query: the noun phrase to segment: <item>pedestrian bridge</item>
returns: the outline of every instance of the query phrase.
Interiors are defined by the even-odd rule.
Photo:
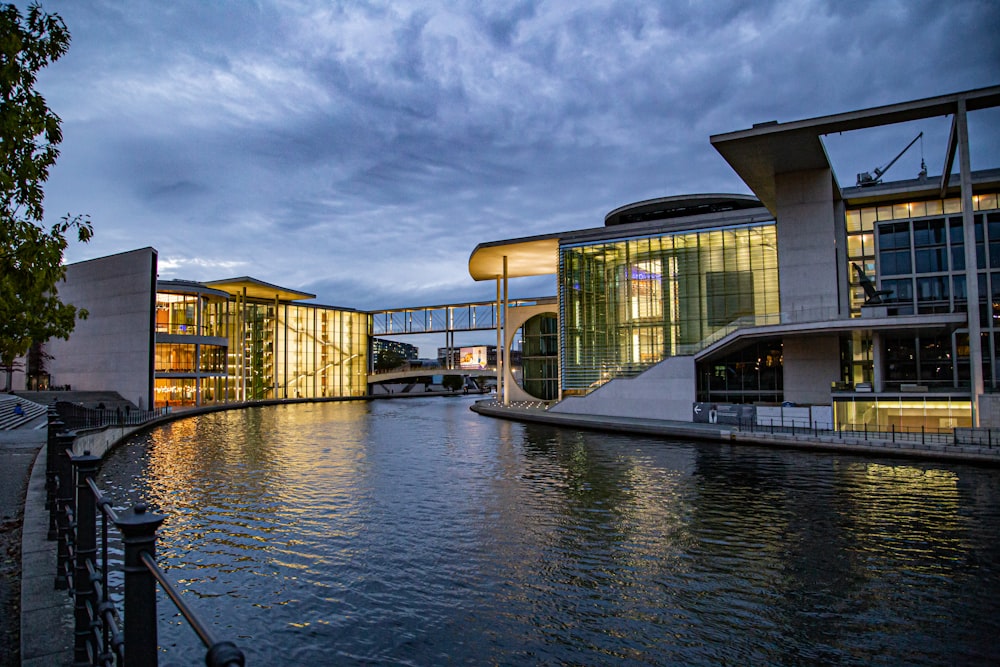
[[[397,370],[368,374],[368,384],[374,384],[414,379],[434,375],[457,375],[475,377],[481,376],[486,377],[496,377],[496,369],[449,369],[437,367],[431,368],[422,368],[403,370]]]
[[[493,301],[475,302],[383,310],[370,312],[372,320],[372,336],[411,334],[440,333],[450,333],[458,331],[479,331],[496,329],[499,317],[497,303]],[[544,303],[557,303],[556,297],[540,297],[536,298],[510,299],[507,304],[510,309],[522,306],[532,306]]]

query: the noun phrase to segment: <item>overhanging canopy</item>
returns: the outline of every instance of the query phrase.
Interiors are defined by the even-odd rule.
[[[503,259],[507,256],[507,269],[506,274],[509,278],[556,274],[558,269],[558,255],[559,239],[558,235],[543,235],[512,240],[484,243],[477,246],[472,253],[469,260],[469,272],[474,281],[491,280],[504,275]]]
[[[316,295],[290,289],[267,283],[247,276],[203,283],[207,286],[227,292],[233,295],[242,294],[245,287],[247,298],[266,300],[292,301],[316,298]]]
[[[965,92],[786,123],[771,122],[758,124],[751,129],[716,135],[709,138],[713,145],[760,200],[773,214],[776,210],[775,176],[782,173],[818,169],[831,169],[831,164],[821,139],[823,135],[889,125],[956,113],[958,100],[964,100],[968,111],[1000,106],[1000,85]]]

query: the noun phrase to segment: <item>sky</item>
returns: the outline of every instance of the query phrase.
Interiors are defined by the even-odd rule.
[[[43,9],[61,14],[73,36],[69,52],[41,74],[37,87],[64,123],[61,156],[46,186],[46,220],[53,223],[66,213],[90,215],[97,233],[89,244],[70,246],[65,259],[72,262],[148,246],[157,248],[161,279],[213,280],[246,275],[317,295],[318,303],[369,310],[493,299],[496,285],[471,280],[467,260],[479,242],[601,226],[606,213],[626,203],[676,194],[750,191],[712,147],[708,137],[771,120],[791,121],[1000,84],[1000,4],[994,0],[900,1],[522,1],[140,0],[44,0]],[[889,177],[915,178],[922,156],[932,176],[941,172],[950,118],[829,137],[828,148],[842,185],[853,185],[855,173],[884,165],[921,130],[926,135],[893,167]],[[973,168],[1000,167],[1000,116],[992,111],[970,114]],[[556,294],[554,276],[510,281],[514,298]]]

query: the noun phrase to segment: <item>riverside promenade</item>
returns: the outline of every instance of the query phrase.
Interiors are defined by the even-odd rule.
[[[860,434],[854,431],[847,435],[836,431],[814,431],[806,428],[795,431],[744,430],[734,425],[698,423],[655,419],[552,412],[541,402],[514,402],[504,405],[492,399],[476,402],[471,409],[482,415],[517,421],[591,430],[679,439],[690,439],[728,443],[734,445],[758,445],[816,451],[966,462],[1000,466],[1000,446],[979,446],[904,439],[898,434],[885,432]]]
[[[3,562],[0,586],[0,666],[43,667],[69,665],[73,662],[72,643],[73,639],[72,602],[67,591],[55,591],[56,544],[47,540],[48,514],[45,508],[45,446],[47,433],[43,417],[39,423],[33,422],[12,430],[0,431],[0,506],[3,514],[0,541]]]

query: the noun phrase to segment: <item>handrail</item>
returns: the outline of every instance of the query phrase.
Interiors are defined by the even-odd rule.
[[[90,408],[64,401],[58,401],[55,406],[60,418],[68,429],[89,428],[108,426],[137,426],[164,415],[170,411],[166,407],[147,410],[132,409],[128,404],[124,409],[120,406],[112,409],[104,408]]]
[[[167,579],[153,557],[146,551],[140,553],[140,558],[142,562],[153,576],[181,614],[188,622],[208,651],[206,661],[209,667],[242,667],[244,663],[244,656],[234,643],[227,641],[220,642],[216,641],[209,630],[181,598],[171,582]]]
[[[180,597],[173,584],[167,580],[155,561],[157,530],[165,517],[148,512],[143,502],[119,513],[94,480],[101,460],[88,452],[76,457],[71,450],[75,435],[64,431],[54,405],[50,409],[46,464],[47,506],[50,511],[49,539],[58,539],[55,588],[61,590],[69,589],[74,600],[74,665],[88,665],[136,667],[156,667],[158,660],[156,584],[166,593],[208,649],[205,660],[208,667],[241,667],[246,663],[242,651],[232,642],[214,640],[208,629]],[[129,620],[122,633],[120,612],[110,598],[109,581],[108,530],[111,523],[119,530],[124,548],[124,616]],[[97,532],[98,520],[101,525],[100,537]]]

